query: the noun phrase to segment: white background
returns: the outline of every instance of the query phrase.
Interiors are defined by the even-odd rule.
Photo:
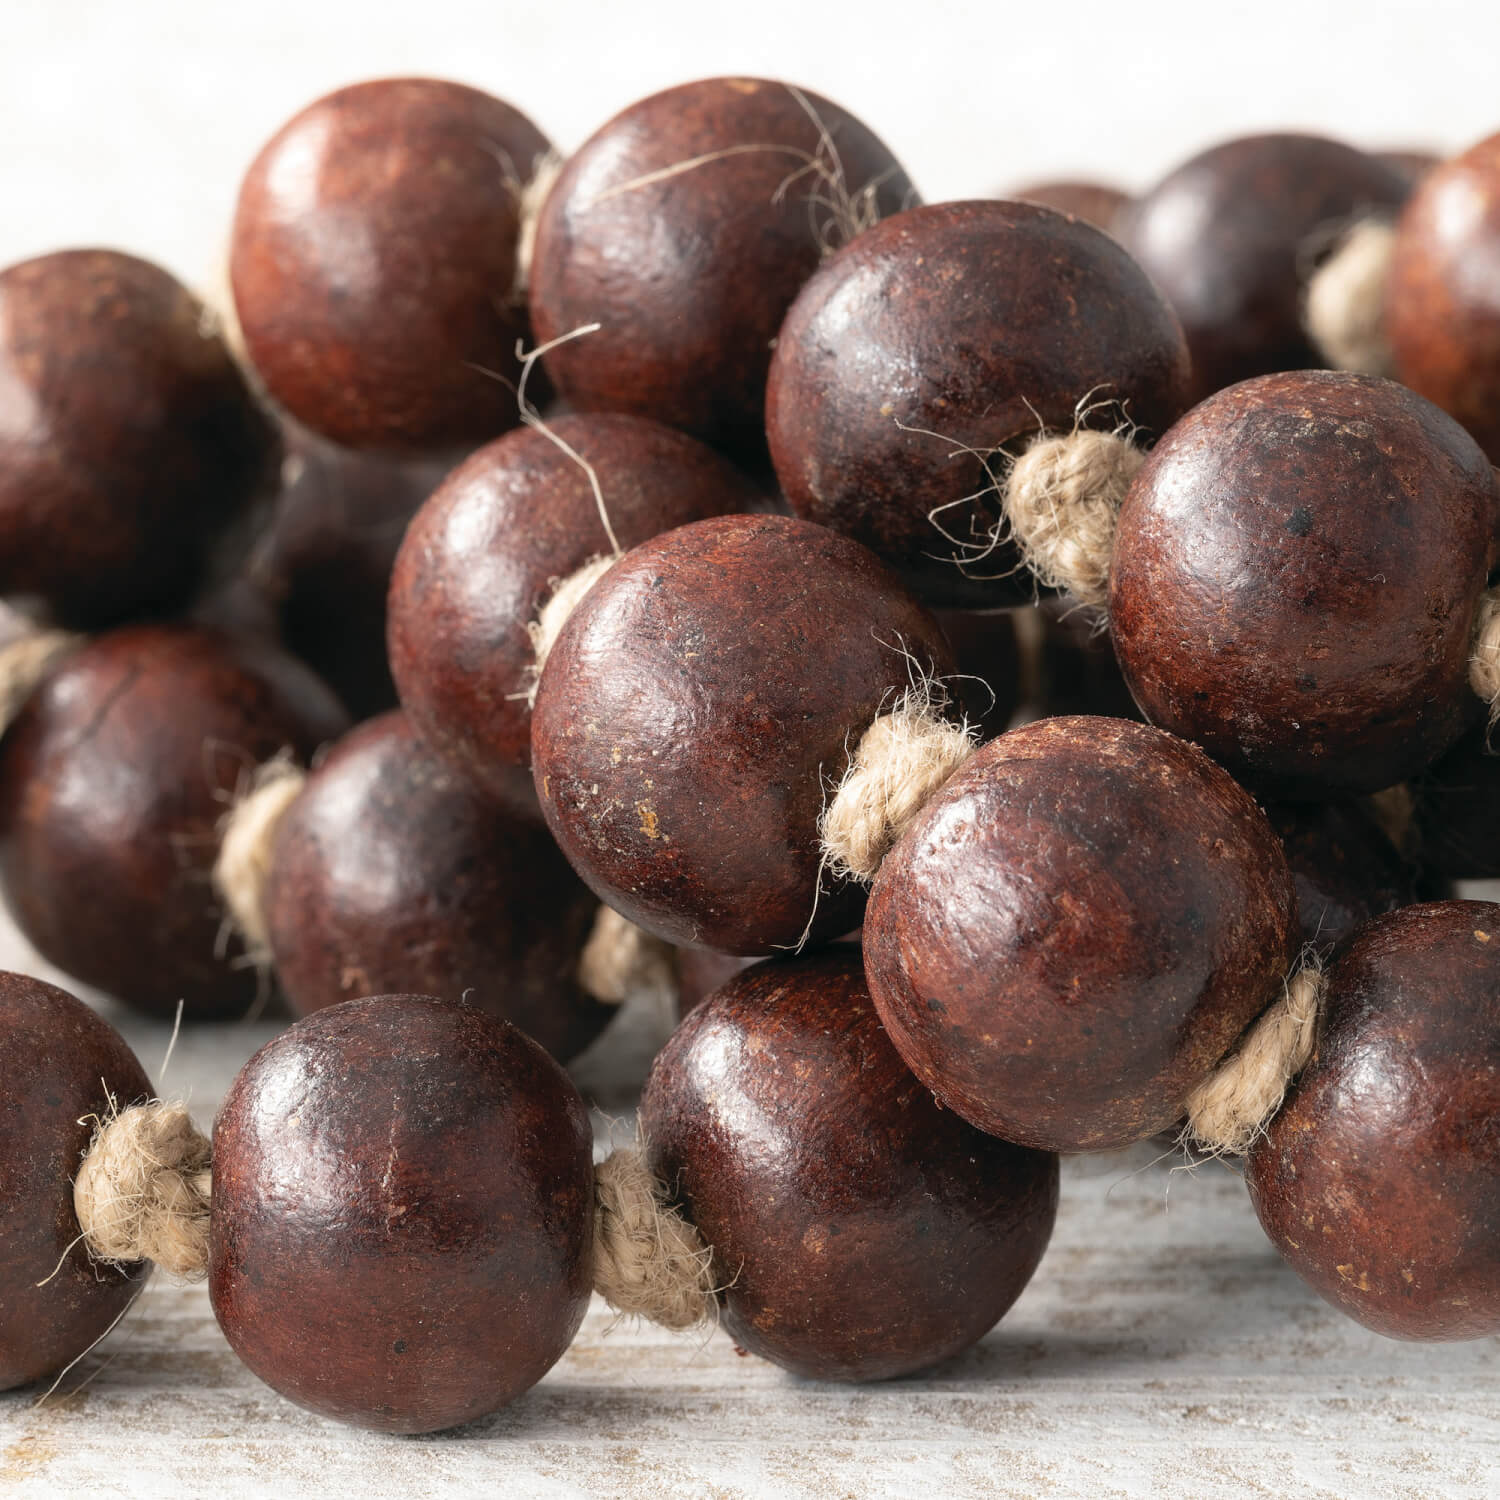
[[[405,71],[449,76],[494,91],[530,114],[564,149],[575,146],[622,106],[661,87],[712,73],[755,73],[807,84],[854,110],[891,144],[928,200],[979,195],[1042,176],[1087,171],[1139,188],[1200,146],[1249,128],[1317,127],[1369,145],[1427,144],[1456,149],[1500,128],[1500,5],[1493,0],[1431,0],[1421,5],[1323,0],[1263,0],[1263,4],[1129,0],[964,4],[949,0],[822,5],[815,0],[612,4],[589,0],[246,0],[185,4],[178,0],[0,0],[0,264],[67,244],[110,244],[158,259],[192,282],[203,281],[220,255],[240,174],[261,143],[305,102],[347,81]]]

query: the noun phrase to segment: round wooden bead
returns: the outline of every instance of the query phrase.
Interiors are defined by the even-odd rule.
[[[1391,1337],[1426,1340],[1488,1337],[1500,1331],[1500,1153],[1493,1124],[1500,1108],[1500,908],[1488,902],[1454,901],[1409,907],[1375,919],[1360,929],[1328,974],[1324,1019],[1316,1054],[1247,1160],[1246,1178],[1260,1222],[1282,1255],[1323,1297],[1366,1326]]]
[[[397,712],[369,721],[345,736],[319,764],[276,827],[264,904],[276,972],[293,1010],[303,1015],[348,998],[381,993],[426,993],[467,1002],[516,1024],[561,1061],[573,1057],[600,1031],[615,1010],[585,994],[578,983],[579,959],[598,908],[546,832],[530,796],[507,805],[485,798],[417,738],[405,715]]]
[[[1125,499],[1114,545],[1109,605],[1116,654],[1136,700],[1151,721],[1199,743],[1243,780],[1272,798],[1296,800],[1375,791],[1402,781],[1436,758],[1480,709],[1468,679],[1476,612],[1495,553],[1497,487],[1492,470],[1473,440],[1434,406],[1392,382],[1348,374],[1297,372],[1248,381],[1197,406],[1156,448]]]
[[[519,1030],[473,1008],[410,994],[348,1001],[301,1022],[263,1047],[238,1075],[215,1122],[209,1290],[217,1319],[235,1353],[277,1392],[327,1417],[387,1432],[416,1433],[448,1427],[495,1411],[533,1386],[566,1350],[586,1311],[592,1279],[594,1202],[591,1127],[578,1092],[555,1062]]]
[[[693,1011],[658,1057],[643,1095],[640,1118],[652,1170],[669,1185],[712,1252],[724,1324],[740,1346],[798,1374],[818,1379],[875,1380],[917,1371],[968,1348],[992,1328],[1028,1283],[1050,1238],[1058,1197],[1057,1158],[985,1136],[939,1105],[909,1071],[884,1034],[866,989],[857,950],[843,949],[797,961],[756,964]]]
[[[0,886],[14,920],[42,955],[66,972],[144,1011],[170,1017],[180,999],[190,1020],[243,1014],[257,994],[257,975],[235,959],[242,952],[237,940],[221,946],[222,916],[209,880],[218,845],[217,827],[236,789],[257,764],[288,749],[304,761],[320,743],[341,733],[348,722],[329,690],[298,662],[266,645],[182,626],[132,626],[97,637],[63,660],[31,695],[0,744]]]
[[[1117,228],[1126,246],[1166,296],[1181,320],[1192,356],[1195,400],[1230,384],[1266,372],[1317,367],[1323,363],[1302,326],[1304,280],[1320,252],[1332,248],[1331,236],[1352,220],[1373,213],[1393,214],[1410,191],[1405,175],[1380,160],[1334,140],[1301,134],[1268,134],[1237,138],[1202,152],[1174,170],[1124,212]]]
[[[769,514],[714,518],[677,529],[633,550],[595,585],[563,628],[542,674],[532,725],[533,775],[547,822],[574,867],[607,905],[668,942],[752,955],[834,937],[859,924],[863,887],[823,880],[818,824],[830,781],[841,775],[859,735],[906,689],[913,669],[942,677],[952,666],[939,626],[872,555],[857,544],[804,521]]]
[[[346,446],[438,450],[482,441],[517,422],[515,342],[526,332],[525,289],[516,285],[522,187],[550,148],[547,139],[517,110],[485,93],[448,81],[404,77],[362,83],[336,91],[303,109],[261,150],[241,185],[232,235],[229,272],[246,351],[272,397],[306,426]]]
[[[1188,370],[1183,336],[1168,305],[1117,243],[1087,224],[1029,203],[974,201],[916,208],[877,225],[829,261],[802,289],[778,337],[766,394],[766,430],[778,478],[793,512],[854,537],[889,562],[930,602],[956,607],[1015,603],[1032,596],[1036,582],[1003,536],[1000,495],[985,462],[996,450],[1047,429],[1067,433],[1078,422],[1111,430],[1127,419],[1154,435],[1166,429],[1185,405]]]
[[[396,559],[390,597],[389,641],[391,665],[403,704],[425,739],[480,784],[503,790],[515,767],[529,764],[531,712],[526,697],[536,659],[528,628],[559,581],[612,548],[585,468],[540,431],[525,429],[507,435],[472,455],[442,484],[413,520]],[[664,531],[724,511],[749,510],[757,493],[729,463],[694,439],[642,417],[603,413],[562,415],[549,422],[549,430],[593,468],[616,541],[628,549]]]
[[[1400,219],[1387,283],[1385,325],[1399,379],[1452,414],[1486,450],[1492,460],[1500,462],[1500,315],[1492,289],[1500,270],[1500,137],[1498,133],[1429,172],[1417,187]]]
[[[46,254],[0,272],[0,592],[39,599],[60,622],[91,628],[131,615],[176,608],[203,584],[234,521],[274,483],[279,442],[197,299],[164,270],[131,256],[105,249]]]
[[[99,1121],[114,1103],[123,1108],[151,1097],[149,1079],[116,1030],[77,999],[54,986],[18,974],[0,973],[0,1049],[9,1062],[0,1091],[0,1334],[0,1391],[56,1374],[95,1343],[126,1310],[143,1285],[150,1267],[95,1264],[83,1244],[73,1204],[73,1180]]]
[[[1112,233],[1115,222],[1131,201],[1130,195],[1113,186],[1088,180],[1061,179],[1029,184],[1003,194],[1004,198],[1033,203],[1081,220],[1107,233]]]
[[[1489,727],[1482,724],[1464,735],[1452,748],[1410,785],[1413,796],[1412,825],[1415,851],[1424,869],[1450,879],[1492,879],[1500,877],[1500,763]]]
[[[1120,1146],[1163,1129],[1181,1116],[1187,1095],[1221,1060],[1247,1024],[1277,995],[1299,941],[1293,882],[1279,841],[1254,801],[1198,749],[1146,725],[1100,718],[1052,718],[1014,730],[983,746],[926,806],[887,857],[874,884],[863,933],[870,991],[898,1051],[942,1103],[990,1134],[1047,1150],[1080,1151]]]
[[[558,391],[579,409],[629,411],[660,420],[731,449],[761,452],[766,368],[785,311],[824,253],[851,237],[865,217],[894,214],[915,199],[913,187],[885,145],[856,118],[822,96],[765,79],[715,78],[674,87],[636,103],[607,123],[571,157],[539,214],[530,307],[538,337],[546,342],[597,321],[600,330],[551,350],[545,361]]]

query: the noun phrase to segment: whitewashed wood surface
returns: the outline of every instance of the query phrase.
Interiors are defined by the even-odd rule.
[[[572,1349],[539,1386],[504,1412],[459,1430],[426,1438],[385,1438],[340,1427],[285,1402],[239,1365],[216,1328],[204,1288],[154,1280],[120,1327],[43,1401],[36,1390],[0,1395],[0,1497],[276,1497],[579,1496],[626,1497],[875,1496],[1124,1497],[1158,1500],[1253,1496],[1488,1500],[1500,1493],[1500,1347],[1493,1341],[1435,1347],[1397,1344],[1365,1332],[1322,1303],[1285,1268],[1260,1234],[1238,1177],[1219,1165],[1184,1171],[1145,1149],[1065,1162],[1058,1231],[1034,1281],[1002,1325],[967,1355],[919,1378],[854,1389],[797,1380],[735,1349],[725,1334],[687,1339],[615,1320],[597,1301]],[[161,1090],[186,1096],[206,1122],[239,1065],[277,1028],[268,1022],[183,1031]],[[659,1017],[627,1014],[574,1073],[601,1106],[599,1137],[627,1129],[631,1093],[663,1031]],[[109,1007],[155,1078],[168,1043],[167,1028],[138,1022]],[[0,935],[0,964],[47,972],[6,928]]]

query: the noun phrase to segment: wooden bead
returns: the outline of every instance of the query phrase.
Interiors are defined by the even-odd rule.
[[[505,102],[457,83],[408,77],[355,84],[316,101],[293,118],[259,153],[241,186],[232,235],[229,272],[246,351],[271,395],[299,421],[330,439],[349,446],[431,450],[478,443],[517,422],[515,341],[526,333],[525,288],[516,286],[521,191],[550,145],[532,123]]]
[[[1187,1095],[1224,1056],[1243,1029],[1276,995],[1299,942],[1293,882],[1279,841],[1253,800],[1196,748],[1148,726],[1099,718],[1052,718],[1014,730],[983,746],[925,807],[887,858],[873,888],[863,933],[867,975],[882,1020],[906,1062],[943,1103],[983,1130],[1026,1145],[1061,1151],[1105,1150],[1150,1135],[1179,1119]]]
[[[1149,720],[1196,742],[1267,797],[1297,800],[1382,790],[1431,763],[1480,709],[1468,679],[1476,612],[1495,553],[1497,489],[1492,469],[1470,437],[1435,407],[1392,382],[1345,374],[1302,372],[1260,378],[1229,390],[1193,409],[1156,448],[1125,500],[1114,547],[1109,605],[1115,650],[1132,692]]]
[[[766,432],[780,484],[794,512],[852,536],[891,563],[929,602],[951,606],[1007,605],[1031,597],[1036,583],[1012,546],[992,540],[1002,522],[998,493],[981,460],[1000,448],[1035,436],[1041,427],[1066,434],[1092,403],[1085,425],[1113,429],[1126,417],[1152,436],[1165,430],[1185,406],[1189,371],[1181,331],[1167,303],[1116,242],[1089,225],[1028,203],[978,201],[921,207],[882,222],[828,262],[799,293],[778,338],[766,395]]]
[[[820,95],[766,79],[714,78],[672,88],[636,103],[607,123],[571,157],[539,215],[530,309],[539,338],[546,342],[596,321],[601,330],[556,348],[545,359],[557,389],[580,410],[622,410],[652,417],[735,451],[761,452],[767,362],[785,311],[824,253],[849,239],[866,215],[889,216],[915,200],[911,184],[886,146],[855,117]]]
[[[1267,372],[1317,367],[1323,363],[1302,326],[1302,301],[1306,275],[1319,252],[1331,248],[1331,236],[1352,219],[1374,212],[1394,213],[1409,192],[1406,176],[1380,160],[1334,140],[1300,134],[1267,134],[1237,138],[1202,152],[1174,170],[1123,213],[1118,229],[1126,246],[1167,297],[1181,320],[1192,356],[1195,400],[1231,384]]]
[[[392,582],[389,633],[391,663],[403,704],[424,738],[476,781],[503,791],[515,767],[529,764],[531,714],[525,696],[537,658],[527,629],[559,581],[611,548],[588,473],[543,432],[527,429],[509,434],[474,454],[445,481],[415,518],[397,557]],[[758,500],[753,488],[731,465],[701,443],[655,422],[622,413],[557,416],[548,428],[593,468],[616,541],[627,549],[671,528],[726,511],[749,510]]]
[[[220,946],[222,917],[209,879],[218,844],[217,827],[238,784],[260,763],[289,748],[304,763],[319,744],[340,734],[348,722],[332,694],[302,664],[268,646],[183,626],[133,626],[95,638],[62,661],[33,693],[0,744],[0,881],[11,915],[42,955],[68,973],[146,1012],[170,1017],[181,999],[190,1020],[234,1016],[248,1009],[258,990],[256,973],[235,961],[242,951],[236,939]]]
[[[164,270],[128,255],[104,249],[49,254],[0,270],[0,592],[40,599],[60,622],[90,629],[131,615],[177,608],[203,584],[235,520],[274,483],[279,446],[273,425],[260,411],[199,301]]]
[[[1058,1196],[1057,1158],[987,1137],[942,1108],[906,1068],[882,1030],[866,989],[857,951],[845,949],[795,961],[758,963],[695,1010],[657,1058],[643,1096],[640,1118],[653,1171],[674,1190],[712,1252],[724,1324],[740,1346],[798,1374],[817,1379],[874,1380],[912,1373],[959,1353],[988,1333],[1030,1280],[1051,1234]]]
[[[1492,879],[1500,877],[1500,761],[1493,744],[1493,736],[1487,725],[1478,726],[1466,734],[1413,783],[1413,843],[1424,869],[1452,879]]]
[[[593,1263],[592,1138],[586,1108],[561,1068],[520,1030],[472,1008],[409,994],[353,1000],[320,1012],[272,1040],[239,1072],[215,1126],[209,1287],[216,1318],[237,1355],[278,1393],[325,1416],[386,1432],[415,1433],[448,1427],[493,1412],[533,1386],[566,1350],[588,1307]]]
[[[1385,325],[1399,379],[1455,416],[1495,461],[1500,463],[1500,315],[1492,290],[1500,269],[1500,137],[1498,133],[1428,173],[1416,188],[1399,222],[1387,285]]]
[[[578,982],[579,958],[598,909],[546,832],[531,798],[508,806],[486,799],[420,741],[399,711],[369,721],[348,734],[316,768],[277,826],[266,892],[266,914],[277,975],[294,1010],[302,1016],[345,999],[380,993],[426,993],[467,1002],[515,1024],[562,1061],[583,1050],[615,1011],[584,994]]]
[[[0,1094],[0,1318],[0,1391],[56,1374],[98,1340],[125,1311],[143,1285],[149,1266],[120,1267],[94,1263],[82,1242],[73,1204],[73,1181],[98,1119],[106,1115],[112,1100],[123,1108],[151,1097],[150,1081],[122,1037],[83,1003],[52,985],[17,974],[0,973],[0,1049],[8,1064]]]
[[[1092,181],[1064,179],[1033,183],[1005,193],[1004,198],[1033,203],[1081,220],[1107,233],[1112,233],[1115,221],[1131,202],[1130,195],[1113,186]]]
[[[1316,1055],[1248,1158],[1246,1178],[1260,1222],[1282,1255],[1323,1297],[1366,1326],[1391,1337],[1426,1340],[1489,1337],[1500,1329],[1500,1148],[1493,1125],[1500,1110],[1500,908],[1488,902],[1456,901],[1409,907],[1376,919],[1360,929],[1329,973],[1323,1025]]]
[[[907,688],[912,670],[942,676],[952,668],[938,625],[866,549],[809,522],[769,515],[720,517],[680,528],[633,550],[593,587],[559,636],[542,676],[532,726],[533,773],[544,814],[565,855],[600,898],[637,924],[672,943],[750,955],[832,938],[859,924],[864,889],[823,880],[818,825],[829,781],[840,776],[861,733]]]

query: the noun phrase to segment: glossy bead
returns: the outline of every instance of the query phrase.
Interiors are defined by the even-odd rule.
[[[1137,702],[1150,720],[1200,745],[1267,797],[1299,800],[1380,790],[1408,778],[1436,758],[1481,709],[1468,680],[1475,617],[1495,551],[1497,489],[1493,471],[1471,438],[1434,406],[1392,382],[1336,373],[1300,372],[1248,381],[1200,404],[1159,444],[1125,498],[1114,547],[1109,605],[1116,655]]]
[[[1086,425],[1112,429],[1128,418],[1148,437],[1162,433],[1185,407],[1189,374],[1181,330],[1167,303],[1115,241],[1087,224],[1028,203],[977,201],[917,208],[880,223],[826,263],[800,292],[777,339],[766,395],[766,431],[778,478],[794,513],[852,536],[892,564],[930,603],[954,606],[1013,604],[1031,596],[1036,585],[1012,546],[994,539],[1002,523],[997,489],[982,459],[1045,428],[1067,433],[1087,407]]]
[[[266,888],[266,913],[276,972],[292,1008],[302,1016],[339,1001],[371,994],[426,993],[469,1003],[515,1024],[563,1062],[582,1050],[615,1011],[584,994],[578,982],[579,957],[599,908],[552,842],[530,798],[508,806],[485,798],[421,742],[399,711],[370,721],[347,734],[319,764],[277,826]]]
[[[560,634],[542,675],[532,725],[533,775],[547,822],[574,867],[602,900],[665,941],[748,955],[835,937],[858,924],[864,895],[860,886],[823,879],[818,827],[829,781],[841,775],[853,743],[908,685],[913,670],[945,676],[952,667],[939,627],[874,557],[855,543],[802,520],[759,514],[721,517],[681,528],[633,550],[593,587]]]
[[[582,1320],[591,1289],[594,1205],[591,1130],[584,1104],[560,1067],[521,1031],[476,1010],[426,996],[382,996],[345,1002],[300,1023],[265,1045],[239,1073],[215,1122],[209,1289],[215,1314],[236,1355],[279,1393],[325,1416],[386,1432],[415,1433],[449,1427],[496,1410],[529,1389],[562,1356]]]
[[[230,271],[236,311],[249,357],[272,397],[299,421],[336,442],[357,447],[436,450],[483,441],[517,422],[515,343],[526,332],[525,289],[516,285],[521,189],[550,148],[546,138],[519,112],[496,98],[456,83],[408,77],[360,83],[329,94],[295,115],[259,153],[241,185],[231,240]]]
[[[1500,137],[1498,133],[1429,172],[1417,186],[1400,220],[1387,285],[1385,325],[1399,379],[1452,414],[1486,450],[1492,460],[1500,463],[1500,309],[1493,289],[1500,272]]]
[[[151,1097],[150,1083],[130,1049],[114,1029],[79,1000],[47,983],[17,974],[0,973],[0,1052],[8,1061],[0,1091],[0,1321],[0,1391],[56,1374],[96,1342],[129,1307],[150,1270],[145,1264],[126,1268],[94,1263],[81,1241],[71,1186],[98,1119],[106,1115],[112,1100],[123,1108]]]
[[[275,428],[257,406],[201,303],[166,271],[134,257],[105,249],[49,254],[0,270],[0,592],[39,600],[62,623],[90,628],[183,605],[235,548],[234,526],[256,497],[269,498],[279,452]]]
[[[1254,801],[1196,748],[1148,726],[1100,718],[1052,718],[1016,729],[983,746],[923,809],[887,857],[874,884],[863,931],[870,991],[897,1050],[942,1103],[985,1131],[1019,1143],[1059,1151],[1104,1150],[1148,1136],[1179,1119],[1187,1095],[1222,1059],[1247,1024],[1276,996],[1299,942],[1293,882],[1279,841]]]
[[[1361,928],[1329,972],[1325,1014],[1316,1055],[1248,1157],[1246,1177],[1262,1225],[1282,1255],[1323,1297],[1366,1326],[1390,1337],[1425,1340],[1488,1337],[1500,1331],[1500,1147],[1494,1127],[1500,1107],[1500,908],[1488,902],[1456,901],[1409,907],[1376,919]]]
[[[210,884],[219,824],[237,787],[257,764],[289,749],[302,761],[346,727],[346,717],[328,689],[299,662],[268,646],[182,626],[132,626],[95,638],[62,661],[33,693],[0,744],[0,885],[13,919],[42,955],[66,972],[144,1011],[170,1017],[181,999],[189,1020],[236,1016],[249,1008],[257,993],[257,975],[241,963],[237,939],[221,945],[222,916]]]
[[[1050,1238],[1058,1196],[1057,1158],[986,1137],[940,1106],[906,1068],[881,1029],[854,950],[835,950],[812,958],[755,965],[697,1008],[659,1055],[643,1095],[640,1118],[652,1169],[674,1192],[712,1251],[724,1325],[740,1346],[800,1375],[819,1379],[874,1380],[912,1373],[959,1353],[985,1335],[1027,1284]]]
[[[559,392],[581,410],[623,410],[654,418],[735,451],[761,452],[766,368],[785,311],[824,253],[845,241],[856,226],[850,215],[889,216],[914,201],[913,187],[885,145],[856,118],[822,96],[767,79],[714,78],[677,86],[638,102],[607,123],[570,158],[538,219],[530,308],[539,340],[549,341],[595,321],[601,329],[549,352],[546,366]]]
[[[515,767],[529,764],[531,713],[525,698],[536,656],[527,628],[560,580],[612,548],[587,471],[542,432],[525,428],[477,451],[448,478],[416,515],[397,556],[392,582],[389,628],[390,660],[404,706],[425,739],[477,782],[503,792]],[[701,443],[653,421],[623,414],[573,414],[549,420],[550,431],[592,467],[617,541],[628,549],[666,530],[722,512],[748,510],[757,504],[757,492],[730,464]]]
[[[1195,400],[1256,374],[1322,365],[1302,326],[1302,297],[1307,272],[1341,226],[1370,212],[1392,214],[1408,196],[1407,178],[1398,170],[1341,142],[1310,135],[1271,134],[1242,137],[1210,148],[1178,167],[1125,211],[1117,228],[1122,240],[1174,307],[1185,331],[1192,358]]]
[[[1030,184],[1007,192],[1001,196],[1009,199],[1033,203],[1081,220],[1107,233],[1112,233],[1115,222],[1131,201],[1130,195],[1111,185],[1085,180],[1059,179]]]

